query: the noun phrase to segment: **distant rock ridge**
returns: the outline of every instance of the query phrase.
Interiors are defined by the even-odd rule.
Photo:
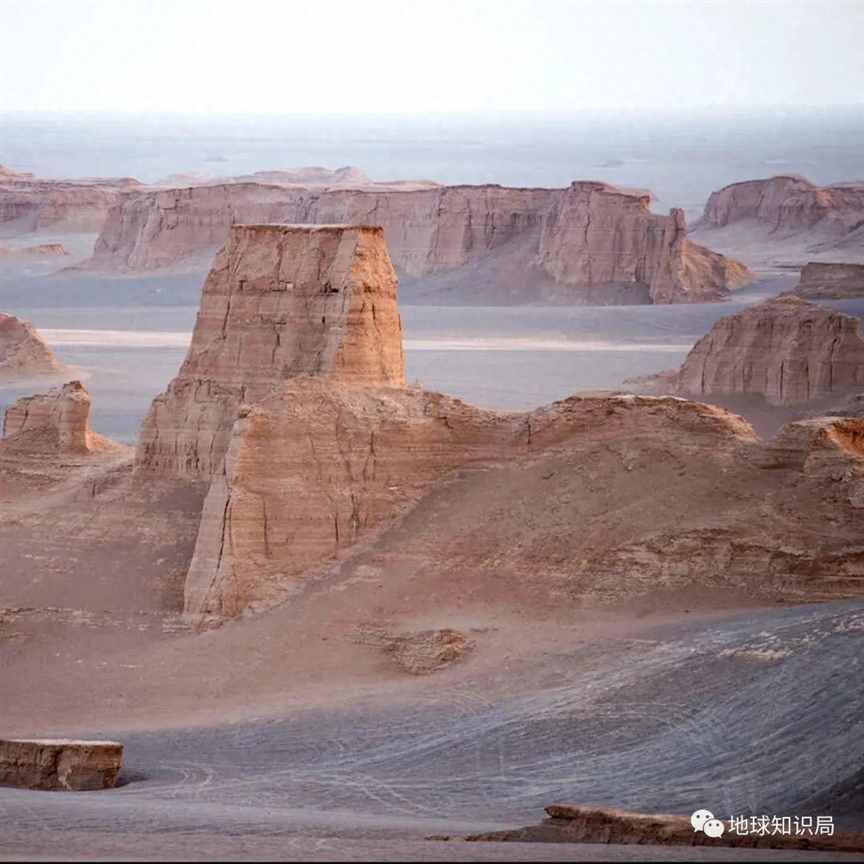
[[[46,377],[59,377],[65,373],[64,369],[30,323],[0,312],[0,382],[9,382]]]
[[[156,399],[144,423],[137,454],[140,470],[164,470],[182,476],[207,477],[220,470],[231,429],[241,407],[264,399],[288,379],[300,376],[325,376],[344,386],[402,386],[404,382],[401,324],[396,304],[398,284],[380,228],[357,225],[235,225],[204,284],[201,306],[186,361],[166,392]]]
[[[795,405],[864,388],[864,343],[857,318],[829,310],[794,296],[786,295],[756,305],[721,319],[691,350],[680,369],[632,381],[649,391],[704,397],[720,394],[757,394],[773,405]]]
[[[864,182],[841,183],[820,187],[800,176],[790,175],[734,183],[711,194],[705,206],[702,218],[694,227],[694,232],[702,239],[733,255],[745,257],[747,261],[773,256],[776,264],[793,264],[805,256],[801,264],[817,255],[832,256],[829,260],[861,263],[864,258]],[[736,225],[745,233],[734,231]]]
[[[618,190],[603,183],[577,182],[566,189],[522,189],[497,186],[448,186],[413,189],[341,188],[311,189],[249,183],[234,183],[128,194],[109,213],[88,266],[97,269],[139,271],[199,263],[223,242],[232,223],[358,223],[382,225],[394,264],[404,280],[423,280],[471,266],[495,275],[488,296],[495,299],[494,280],[506,282],[497,294],[511,301],[608,302],[605,297],[623,294],[625,302],[693,302],[719,299],[749,278],[745,267],[688,241],[682,211],[665,216],[650,213],[650,196]],[[456,293],[448,287],[437,294],[449,303],[453,293],[475,294],[478,274],[466,269],[465,282]]]
[[[7,456],[11,453],[27,453],[47,456],[84,455],[118,446],[91,431],[89,421],[91,402],[89,394],[80,381],[73,381],[46,393],[20,398],[6,410],[3,423],[3,435],[0,441],[0,453]]]
[[[864,297],[864,264],[857,264],[822,262],[811,262],[802,267],[800,280],[793,290],[795,294],[806,299],[840,299]]]

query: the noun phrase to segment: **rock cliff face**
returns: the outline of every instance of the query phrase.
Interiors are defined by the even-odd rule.
[[[125,192],[140,184],[133,180],[110,181],[106,180],[76,181],[36,179],[29,175],[0,175],[0,224],[17,233],[26,233],[46,229],[54,231],[94,233],[102,230],[109,210]]]
[[[42,377],[58,377],[65,371],[30,323],[19,319],[13,316],[0,313],[0,383]]]
[[[361,226],[310,226],[266,225],[234,227],[205,283],[197,322],[186,360],[165,394],[156,399],[143,425],[138,452],[138,467],[189,477],[208,477],[220,470],[232,426],[242,405],[262,400],[289,379],[298,376],[325,376],[345,386],[401,386],[404,382],[401,324],[396,304],[397,282],[380,229]]]
[[[89,791],[113,788],[121,769],[123,745],[112,741],[90,741],[59,739],[10,739],[0,741],[0,785],[44,790]]]
[[[47,393],[21,398],[6,410],[4,417],[2,447],[6,455],[13,451],[51,455],[83,455],[104,448],[109,442],[91,432],[89,424],[91,401],[88,392],[79,381],[73,381]]]
[[[809,299],[839,299],[860,297],[864,296],[864,264],[823,263],[810,262],[802,268],[800,281],[793,290],[796,295]]]
[[[539,253],[539,263],[557,282],[571,286],[622,285],[632,288],[635,302],[649,300],[654,303],[699,302],[716,299],[746,281],[747,269],[687,240],[687,231],[683,211],[674,208],[668,217],[650,213],[650,196],[624,193],[604,183],[575,183],[557,198],[544,221]]]
[[[830,261],[861,262],[864,258],[864,183],[843,183],[821,188],[800,177],[780,176],[732,184],[712,194],[693,233],[704,241],[728,254],[739,256],[749,264],[770,269],[804,263],[817,257]]]
[[[777,231],[793,231],[812,228],[821,223],[841,237],[860,226],[864,213],[864,184],[842,184],[826,187],[819,187],[803,178],[794,176],[779,176],[771,178],[735,183],[711,194],[704,210],[703,221],[711,226],[723,226],[746,219],[754,219],[768,224]]]
[[[199,263],[222,243],[232,223],[360,223],[382,225],[396,268],[405,279],[420,280],[474,266],[482,272],[466,271],[467,293],[483,278],[484,268],[492,272],[503,254],[516,250],[503,266],[511,282],[520,284],[520,302],[554,298],[559,302],[604,302],[604,285],[616,299],[622,291],[634,302],[671,302],[718,299],[748,277],[744,267],[687,241],[683,217],[679,210],[667,217],[650,214],[648,196],[625,193],[599,183],[577,183],[565,190],[467,186],[420,188],[412,191],[342,188],[320,190],[239,183],[140,193],[125,197],[111,210],[89,266],[99,269],[142,270]]]
[[[810,401],[864,386],[864,344],[857,319],[828,310],[794,297],[782,297],[752,307],[740,313],[723,318],[692,349],[677,375],[676,392],[700,396],[724,393],[752,393],[762,395],[772,405],[788,405]]]

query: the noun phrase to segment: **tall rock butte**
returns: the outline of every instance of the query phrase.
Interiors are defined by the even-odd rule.
[[[204,284],[201,305],[188,354],[179,373],[162,396],[156,398],[142,427],[137,458],[138,467],[193,478],[208,477],[220,470],[232,426],[242,406],[262,400],[291,377],[320,375],[347,387],[364,386],[394,387],[405,384],[400,322],[396,299],[398,284],[380,228],[358,225],[235,225]]]
[[[773,405],[794,405],[835,395],[844,395],[864,387],[864,343],[857,318],[829,310],[794,296],[784,295],[722,318],[691,350],[679,370],[634,380],[651,390],[707,398],[714,394],[757,394]]]
[[[64,373],[64,369],[30,323],[0,312],[0,382],[9,382],[44,377],[57,377]]]
[[[110,441],[92,432],[89,423],[91,400],[86,388],[78,381],[73,381],[45,393],[20,398],[6,410],[3,423],[3,436],[0,442],[0,453],[30,454],[43,456],[66,455],[82,455],[116,446]]]
[[[111,209],[89,265],[96,269],[136,271],[199,264],[224,241],[233,223],[369,223],[382,226],[395,265],[403,281],[430,301],[465,302],[480,298],[489,303],[547,302],[566,303],[660,303],[720,300],[749,277],[746,267],[687,240],[682,211],[666,216],[651,213],[648,194],[626,192],[599,182],[576,182],[566,189],[527,189],[496,186],[458,186],[408,189],[308,189],[247,182],[125,194]]]

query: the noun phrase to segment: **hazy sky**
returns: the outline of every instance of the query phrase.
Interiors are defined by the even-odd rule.
[[[527,109],[565,111],[587,108],[664,108],[705,106],[864,104],[864,0],[630,0],[536,0],[532,2],[452,0],[117,0],[0,0],[0,110],[75,110],[267,112],[406,112]]]

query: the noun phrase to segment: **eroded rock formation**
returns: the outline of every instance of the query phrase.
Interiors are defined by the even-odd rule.
[[[687,230],[683,210],[673,209],[668,217],[650,213],[650,196],[625,193],[604,183],[574,183],[557,198],[544,221],[538,263],[559,283],[574,286],[616,285],[629,287],[634,293],[633,302],[701,302],[718,299],[747,280],[746,268],[687,240]]]
[[[477,297],[484,282],[500,283],[496,302],[682,302],[719,299],[748,278],[747,268],[688,241],[681,211],[663,217],[650,212],[648,195],[623,192],[601,183],[575,183],[567,189],[524,189],[495,186],[462,186],[404,189],[395,188],[295,188],[257,183],[236,183],[147,192],[126,196],[111,210],[89,266],[99,269],[143,270],[200,263],[223,242],[232,223],[362,223],[382,225],[395,266],[404,279],[423,280],[464,270],[465,283],[429,285],[430,294],[451,303],[453,297]],[[488,290],[483,299],[495,303],[496,291]]]
[[[839,299],[864,297],[864,264],[827,263],[811,262],[802,267],[799,284],[793,289],[795,294],[806,299]]]
[[[295,376],[325,376],[345,386],[401,386],[404,382],[401,324],[396,304],[397,281],[380,228],[360,226],[235,226],[206,281],[192,342],[184,364],[165,394],[156,399],[143,425],[137,462],[143,470],[166,470],[174,475],[207,478],[220,471],[229,436],[241,405],[259,402]]]
[[[43,377],[58,377],[65,371],[30,323],[0,312],[0,382],[8,382]]]
[[[5,411],[0,449],[5,456],[13,452],[49,455],[83,455],[112,446],[111,442],[92,432],[89,423],[91,401],[88,392],[79,381],[72,381],[47,393],[20,398]]]
[[[14,261],[38,259],[59,257],[68,255],[68,253],[61,243],[47,243],[27,246],[13,247],[6,247],[0,246],[0,262],[5,260]]]
[[[42,790],[89,791],[113,788],[121,769],[123,746],[120,742],[59,739],[0,739],[0,785]]]
[[[721,319],[691,350],[680,370],[630,382],[655,391],[703,397],[719,394],[758,394],[772,405],[792,405],[843,394],[864,386],[864,343],[857,318],[826,309],[794,296],[782,296]]]
[[[21,234],[47,229],[54,231],[94,233],[102,230],[109,210],[123,194],[141,184],[131,179],[107,180],[97,179],[76,181],[40,179],[28,174],[0,174],[0,225]]]
[[[395,282],[380,229],[345,226],[236,226],[207,280],[191,349],[178,377],[154,404],[143,429],[137,455],[137,476],[209,483],[185,588],[185,611],[194,618],[233,616],[281,603],[325,578],[351,580],[357,549],[372,572],[386,573],[390,565],[431,592],[449,574],[461,574],[459,591],[495,602],[521,596],[580,598],[579,602],[605,603],[658,590],[721,585],[762,597],[841,596],[860,592],[864,552],[854,544],[864,491],[864,454],[856,420],[826,420],[813,432],[790,431],[796,443],[766,447],[744,420],[719,408],[671,397],[575,397],[526,414],[488,412],[449,397],[404,387]],[[830,510],[833,531],[820,530]]]
[[[711,194],[701,219],[693,232],[699,239],[724,252],[735,256],[760,269],[795,266],[801,266],[809,260],[861,262],[864,258],[864,183],[856,182],[820,187],[799,176],[779,176],[732,184]]]

